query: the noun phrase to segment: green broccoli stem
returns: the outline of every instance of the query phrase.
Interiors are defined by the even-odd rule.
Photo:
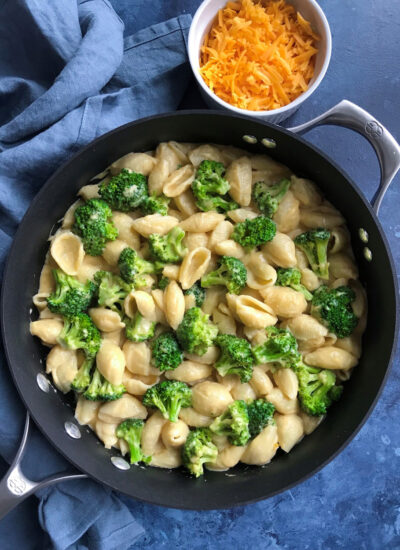
[[[89,385],[91,380],[91,376],[90,376],[92,368],[93,367],[95,358],[93,357],[87,357],[84,361],[80,367],[71,385],[71,389],[75,390],[76,392],[80,393],[84,392]]]
[[[172,422],[176,422],[178,420],[178,416],[181,409],[182,401],[181,396],[179,395],[175,395],[170,398],[170,400],[168,408],[168,412],[167,412],[169,420]]]
[[[295,237],[294,241],[296,245],[306,256],[311,268],[317,275],[323,279],[329,279],[329,264],[327,258],[327,250],[330,236],[330,232],[323,228],[318,228],[310,230]]]
[[[154,394],[153,394],[152,398],[154,407],[157,407],[165,419],[169,420],[169,412],[167,408],[162,400],[158,395]]]
[[[319,267],[318,271],[321,278],[325,279],[329,279],[329,265],[327,261],[327,246],[325,243],[317,242],[316,245],[317,258]]]
[[[313,295],[304,285],[300,284],[296,285],[291,285],[292,288],[296,291],[302,293],[304,297],[307,301],[311,301],[313,297]]]
[[[95,401],[98,400],[99,395],[99,391],[103,381],[102,379],[102,375],[100,373],[97,368],[96,368],[92,376],[92,378],[89,385],[84,394],[84,397],[89,400]]]
[[[151,457],[144,457],[141,448],[141,435],[143,430],[144,424],[143,420],[132,418],[122,421],[118,426],[116,432],[117,437],[124,440],[128,444],[130,455],[130,463],[135,464],[141,461],[148,462]]]
[[[226,282],[226,276],[224,277],[219,270],[215,270],[202,278],[201,283],[202,287],[205,288],[210,288],[208,287],[219,285],[224,286]]]
[[[137,462],[141,461],[142,457],[142,453],[140,449],[140,437],[134,436],[136,437],[132,436],[127,439],[126,440],[128,444],[130,452],[130,463],[133,464],[137,463]]]
[[[253,369],[252,365],[247,364],[245,365],[234,365],[227,363],[223,363],[221,364],[215,365],[215,367],[221,377],[233,374],[239,376],[241,383],[245,383],[249,382],[252,376],[252,369]]]

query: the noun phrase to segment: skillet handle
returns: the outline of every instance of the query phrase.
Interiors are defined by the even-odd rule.
[[[353,103],[347,100],[342,101],[321,115],[301,125],[294,127],[288,129],[295,133],[301,133],[322,124],[327,124],[347,127],[357,132],[366,138],[372,145],[377,155],[380,164],[381,174],[381,179],[379,187],[374,196],[371,202],[375,213],[378,214],[382,200],[390,184],[400,167],[400,146],[390,132],[378,122],[365,110]]]
[[[37,490],[61,481],[84,478],[88,477],[84,474],[63,472],[49,477],[41,481],[37,482],[28,479],[23,473],[21,469],[21,464],[26,448],[29,434],[30,424],[30,420],[29,413],[27,413],[24,431],[18,451],[12,464],[6,474],[0,482],[0,520],[10,511],[29,496]]]

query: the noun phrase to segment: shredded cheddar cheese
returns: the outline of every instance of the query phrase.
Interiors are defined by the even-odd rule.
[[[290,5],[283,0],[242,0],[238,2],[228,2],[224,8],[220,10],[201,48],[200,65],[200,72],[207,86],[220,98],[236,107],[255,111],[276,109],[288,104],[306,90],[314,73],[315,55],[318,51],[314,44],[320,39],[312,30],[310,24]]]

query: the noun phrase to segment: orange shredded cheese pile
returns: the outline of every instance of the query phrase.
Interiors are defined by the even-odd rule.
[[[220,10],[201,48],[200,63],[200,72],[208,87],[223,100],[238,108],[257,111],[274,109],[287,105],[306,90],[314,73],[315,55],[318,51],[314,44],[319,40],[319,36],[312,31],[310,24],[290,5],[283,0],[243,0],[236,2],[228,2],[224,8]]]

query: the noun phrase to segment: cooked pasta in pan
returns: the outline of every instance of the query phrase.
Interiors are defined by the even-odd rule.
[[[52,238],[34,301],[39,318],[31,323],[31,333],[50,349],[45,366],[59,391],[76,393],[76,421],[93,429],[106,448],[115,447],[134,464],[142,463],[161,468],[184,467],[198,478],[206,469],[224,471],[240,463],[265,466],[279,450],[287,453],[318,426],[332,405],[342,397],[343,385],[359,361],[367,314],[366,294],[359,280],[345,219],[323,196],[314,182],[297,176],[267,156],[254,154],[229,146],[169,142],[160,144],[154,152],[126,154],[78,192],[79,199],[68,209],[58,231]]]

